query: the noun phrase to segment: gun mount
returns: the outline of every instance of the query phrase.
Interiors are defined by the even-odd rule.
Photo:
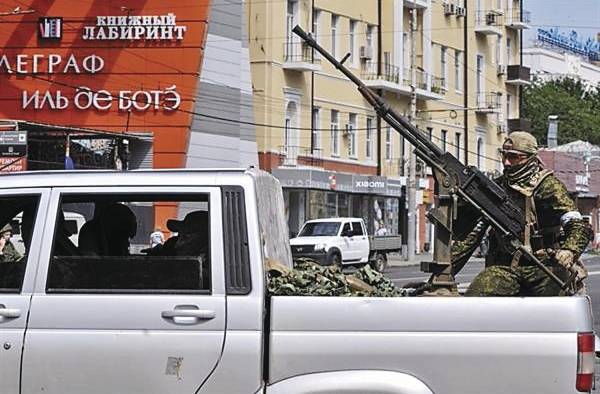
[[[412,145],[417,156],[432,168],[436,183],[434,200],[436,207],[428,213],[428,217],[435,223],[434,257],[432,262],[422,263],[421,268],[424,272],[432,273],[430,284],[434,287],[455,287],[454,275],[465,265],[466,261],[452,262],[451,248],[454,236],[463,232],[465,228],[471,229],[476,221],[485,220],[507,240],[514,252],[519,252],[538,266],[559,285],[565,294],[574,294],[568,282],[564,282],[536,257],[522,242],[525,225],[523,210],[513,203],[503,188],[473,166],[466,166],[450,153],[443,151],[406,118],[398,113],[385,102],[383,98],[368,87],[342,64],[348,58],[347,54],[340,62],[318,44],[314,38],[297,25],[293,30],[308,45],[318,52],[356,85],[358,90],[368,103],[372,105],[377,114]]]

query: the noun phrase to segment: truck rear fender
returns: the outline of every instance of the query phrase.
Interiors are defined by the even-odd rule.
[[[374,370],[348,370],[302,375],[286,379],[266,387],[265,394],[434,394],[425,384],[414,376],[398,372]]]

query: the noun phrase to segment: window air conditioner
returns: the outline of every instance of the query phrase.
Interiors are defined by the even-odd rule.
[[[465,7],[461,7],[457,6],[456,9],[456,13],[457,17],[462,17],[466,16],[466,9]]]
[[[445,15],[454,15],[456,12],[456,8],[454,4],[452,3],[444,3],[443,6]]]
[[[490,13],[486,14],[486,24],[489,25],[494,25],[496,24],[497,14],[495,13]]]
[[[370,60],[373,58],[373,48],[372,46],[364,45],[366,46],[361,46],[359,50],[359,56],[361,59]]]

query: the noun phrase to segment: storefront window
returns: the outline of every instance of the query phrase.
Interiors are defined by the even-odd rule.
[[[338,202],[338,212],[337,212],[339,217],[348,217],[350,216],[349,203],[349,195],[347,194],[343,194],[339,193],[341,194],[337,194]]]
[[[313,190],[309,190],[309,215],[308,220],[323,218],[327,217],[327,212],[325,199],[326,193],[322,191]]]
[[[397,235],[399,227],[399,200],[396,198],[385,198],[385,217],[384,224],[387,230],[389,235]]]
[[[285,211],[291,238],[292,237],[296,236],[299,230],[305,221],[305,199],[306,191],[301,189],[285,189],[284,193]]]

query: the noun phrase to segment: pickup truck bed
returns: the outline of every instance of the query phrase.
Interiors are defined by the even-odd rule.
[[[290,387],[298,388],[298,376],[322,373],[328,371],[389,371],[401,382],[406,374],[416,379],[430,391],[406,391],[412,393],[441,393],[484,394],[529,393],[560,394],[575,393],[577,332],[589,331],[591,326],[589,298],[584,297],[554,298],[417,298],[273,297],[271,301],[269,360],[269,383],[289,380]]]

